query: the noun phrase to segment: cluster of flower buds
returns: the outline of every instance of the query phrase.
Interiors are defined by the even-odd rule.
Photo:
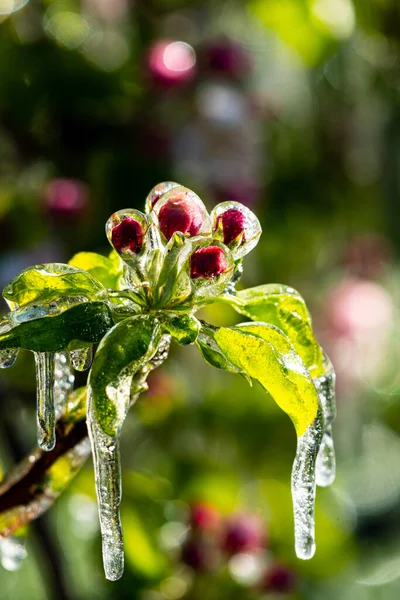
[[[217,571],[225,572],[228,562],[228,568],[234,578],[240,575],[240,567],[241,561],[248,566],[251,562],[256,566],[247,583],[256,591],[265,592],[288,593],[292,592],[296,585],[296,575],[292,569],[274,559],[270,551],[266,552],[268,541],[264,524],[258,516],[241,513],[224,518],[214,506],[208,503],[200,502],[190,506],[189,533],[182,546],[180,556],[181,562],[188,566],[196,573],[212,572],[216,575]]]
[[[203,295],[216,295],[222,292],[232,277],[238,263],[257,243],[262,230],[257,218],[248,208],[237,202],[224,202],[216,206],[210,215],[201,199],[194,192],[174,182],[164,182],[154,187],[146,199],[146,214],[133,209],[122,210],[113,214],[108,221],[106,227],[108,239],[121,258],[132,268],[140,263],[142,276],[148,279],[147,267],[152,264],[155,251],[161,251],[164,263],[172,251],[179,251],[179,258],[176,259],[174,277],[188,278],[191,287]]]

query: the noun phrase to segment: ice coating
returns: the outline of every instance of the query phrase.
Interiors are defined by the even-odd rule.
[[[64,410],[67,403],[69,393],[72,391],[75,379],[67,353],[63,352],[55,353],[54,360],[54,392],[55,414],[56,421],[60,418]]]
[[[314,513],[316,489],[316,462],[322,439],[324,427],[324,420],[321,406],[314,421],[308,428],[304,434],[297,439],[297,449],[292,471],[292,480],[291,484],[294,515],[295,539],[295,548],[297,557],[306,560],[312,558],[316,550],[314,533],[315,527]]]
[[[76,350],[73,350],[69,352],[71,363],[74,369],[78,371],[84,371],[90,368],[93,358],[93,350],[91,346],[90,346]]]
[[[241,203],[232,201],[227,201],[216,205],[212,211],[211,216],[213,236],[221,241],[230,248],[235,259],[240,259],[250,252],[256,245],[262,232],[260,222],[254,213]]]
[[[22,562],[27,556],[27,552],[23,544],[22,544],[14,538],[10,537],[0,538],[0,550],[1,564],[3,568],[9,571],[14,571],[18,570],[21,566]]]
[[[335,391],[335,374],[329,359],[326,358],[326,373],[322,376],[314,379],[314,383],[318,393],[324,416],[325,424],[325,428],[319,453],[317,458],[316,477],[317,486],[325,487],[331,485],[335,478],[336,464],[334,447],[332,433],[332,423],[336,416]]]
[[[88,387],[87,422],[92,449],[102,542],[102,547],[104,568],[107,579],[114,581],[122,576],[124,568],[123,538],[119,512],[122,492],[121,487],[121,474],[119,445],[120,431],[128,410],[143,390],[147,389],[146,379],[149,372],[154,368],[158,366],[167,358],[170,342],[170,335],[163,335],[155,355],[148,363],[139,367],[136,363],[131,365],[122,371],[117,381],[107,386],[107,394],[117,408],[118,422],[117,434],[113,436],[107,435],[100,426],[96,417],[90,381]]]
[[[158,184],[152,188],[147,197],[145,203],[145,212],[149,214],[155,205],[165,193],[176,187],[180,187],[179,183],[168,181],[164,182]]]
[[[8,368],[12,366],[15,362],[18,355],[19,350],[16,348],[12,348],[8,349],[1,349],[0,352],[0,368]]]
[[[129,208],[115,212],[108,220],[106,224],[106,231],[107,237],[110,243],[123,260],[131,260],[143,254],[146,246],[146,236],[149,225],[146,215],[138,210]]]
[[[37,437],[38,445],[44,450],[51,451],[55,445],[55,408],[54,385],[55,380],[54,373],[54,354],[49,352],[35,352],[35,357],[37,388]]]

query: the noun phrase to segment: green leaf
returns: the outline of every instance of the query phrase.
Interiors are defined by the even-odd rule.
[[[26,306],[33,303],[45,304],[50,302],[57,301],[59,306],[63,305],[63,299],[81,297],[87,301],[105,299],[106,291],[102,284],[86,272],[71,266],[59,263],[51,263],[33,266],[21,271],[15,278],[11,280],[3,291],[3,295],[12,309]],[[65,308],[68,308],[68,303],[65,299]]]
[[[217,368],[233,373],[245,375],[244,371],[233,364],[227,359],[226,355],[222,352],[215,339],[215,334],[218,329],[203,325],[202,326],[196,342],[199,350],[205,360],[211,365]],[[251,384],[251,378],[246,377],[250,384]]]
[[[130,390],[132,379],[152,357],[156,351],[162,334],[162,330],[157,320],[149,315],[138,315],[124,320],[113,327],[102,340],[97,350],[89,376],[88,383],[93,404],[94,413],[98,424],[105,433],[110,436],[115,436],[122,424],[129,406],[130,392],[134,393],[141,390]],[[125,392],[121,392],[121,385]]]
[[[156,306],[161,307],[172,303],[176,304],[181,302],[191,293],[191,283],[189,275],[186,268],[186,261],[192,249],[191,243],[187,243],[185,236],[179,232],[175,232],[169,241],[165,249],[165,254],[163,264],[159,276],[157,284],[158,295],[155,299]]]
[[[0,349],[13,348],[23,348],[37,352],[51,352],[82,347],[82,343],[91,344],[99,342],[113,324],[110,311],[107,305],[102,302],[87,302],[75,306],[56,316],[45,315],[32,320],[25,320],[19,323],[17,319],[22,317],[22,311],[17,311],[9,314],[9,318],[4,320],[0,326]],[[24,310],[24,317],[28,319],[32,311]]]
[[[122,512],[122,520],[124,528],[125,548],[125,553],[128,564],[137,576],[150,580],[159,579],[164,575],[167,567],[164,553],[159,549],[155,539],[145,527],[143,521],[135,511],[131,508],[126,506]]]
[[[274,399],[281,408],[289,415],[293,422],[298,436],[303,434],[316,417],[319,402],[317,393],[311,377],[300,357],[296,353],[288,338],[278,329],[273,326],[260,323],[246,323],[230,328],[221,328],[215,332],[214,338],[221,351],[231,363],[261,384]]]
[[[200,323],[197,318],[191,315],[183,313],[181,314],[168,311],[160,311],[159,316],[160,321],[165,330],[171,335],[174,340],[183,345],[193,344],[196,340],[198,336],[200,328]]]
[[[123,264],[116,252],[114,252],[109,257],[105,257],[99,254],[91,252],[81,252],[74,255],[68,263],[71,266],[84,270],[105,286],[112,289],[118,289],[120,278],[123,272]]]
[[[227,302],[240,313],[255,321],[262,321],[276,326],[288,337],[313,377],[321,376],[325,371],[323,351],[316,340],[312,328],[311,318],[304,300],[296,290],[287,286],[276,284],[268,284],[238,292],[236,296],[222,296],[223,301]]]

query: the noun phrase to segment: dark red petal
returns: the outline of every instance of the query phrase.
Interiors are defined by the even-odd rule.
[[[112,229],[111,238],[114,248],[120,253],[124,250],[128,250],[136,254],[140,253],[143,245],[143,240],[144,234],[142,226],[138,221],[131,217],[127,217]]]
[[[221,222],[224,236],[224,244],[228,245],[234,241],[240,234],[244,233],[245,229],[245,215],[238,209],[233,208],[228,210],[218,217],[217,222],[217,228]],[[243,243],[245,240],[243,235],[243,237]]]
[[[216,277],[227,270],[228,265],[223,250],[217,246],[209,246],[196,250],[191,257],[190,274],[193,279],[200,278],[205,278]]]
[[[200,207],[184,194],[177,194],[169,199],[161,208],[158,217],[161,231],[165,237],[169,240],[175,232],[187,233],[192,236],[196,235],[200,230],[202,223],[202,212]]]

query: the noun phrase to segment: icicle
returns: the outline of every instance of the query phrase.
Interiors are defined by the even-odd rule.
[[[122,576],[124,568],[123,538],[119,512],[121,500],[121,474],[119,450],[119,433],[128,410],[131,399],[131,386],[133,377],[137,374],[137,368],[131,370],[127,368],[121,374],[117,382],[108,385],[106,389],[107,395],[113,402],[116,408],[118,421],[117,432],[115,436],[109,436],[100,427],[94,413],[90,384],[88,388],[88,403],[87,424],[93,450],[93,457],[99,512],[100,525],[102,537],[102,547],[104,568],[107,579],[116,580]]]
[[[1,563],[4,569],[11,571],[15,571],[19,569],[23,560],[27,557],[27,553],[25,547],[14,539],[10,537],[8,537],[1,539],[0,544]]]
[[[55,417],[57,421],[60,418],[64,411],[67,402],[68,396],[73,387],[75,379],[70,364],[67,353],[61,352],[54,355],[54,389],[55,411]]]
[[[37,386],[37,427],[38,445],[44,450],[50,451],[54,448],[55,442],[55,410],[54,387],[54,357],[53,353],[47,352],[36,352],[35,355]]]
[[[302,559],[311,559],[315,552],[314,525],[314,511],[316,487],[315,474],[317,457],[323,435],[324,421],[322,410],[319,408],[316,418],[306,431],[297,441],[297,450],[292,471],[292,495],[294,512],[295,534],[295,547],[297,556]]]
[[[4,349],[0,350],[0,368],[7,368],[11,367],[14,363],[18,355],[19,349],[15,348],[12,348],[8,349]]]
[[[335,479],[336,464],[334,447],[332,435],[332,422],[336,416],[335,393],[335,373],[329,359],[326,358],[326,373],[321,377],[314,379],[315,386],[317,390],[322,407],[325,423],[325,428],[319,453],[317,458],[316,477],[317,485],[324,487],[329,486]]]
[[[93,354],[92,347],[90,346],[81,349],[75,350],[69,352],[70,357],[73,368],[78,371],[84,371],[90,368],[93,358]]]
[[[119,449],[119,438],[122,425],[130,406],[134,403],[141,392],[147,389],[146,379],[150,371],[163,363],[168,355],[171,339],[168,334],[164,334],[160,340],[157,352],[148,364],[138,370],[137,365],[131,365],[122,371],[117,381],[110,384],[106,387],[106,392],[116,408],[117,430],[116,436],[109,436],[101,428],[96,417],[92,395],[91,385],[89,380],[87,400],[87,423],[92,449],[102,542],[103,560],[106,577],[110,580],[117,580],[123,575],[124,565],[123,539],[119,513],[122,492],[121,487],[121,475]]]

